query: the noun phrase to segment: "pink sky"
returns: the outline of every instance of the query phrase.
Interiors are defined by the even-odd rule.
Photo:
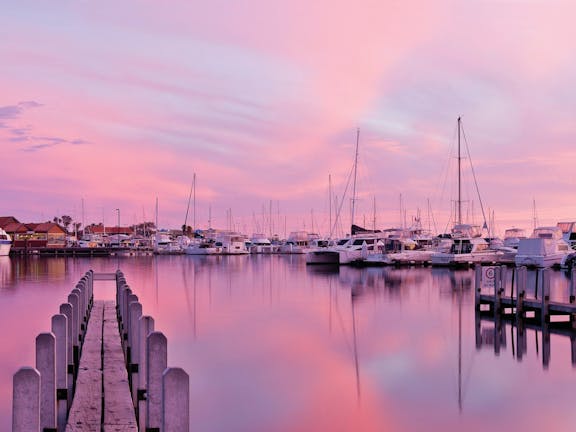
[[[0,175],[0,215],[13,215],[22,221],[43,221],[66,213],[81,222],[84,202],[84,221],[116,224],[119,207],[123,225],[153,219],[158,198],[160,227],[179,227],[183,224],[193,172],[197,174],[197,227],[207,227],[210,208],[214,227],[226,228],[229,208],[236,228],[248,232],[270,230],[270,202],[275,233],[300,229],[328,230],[328,175],[332,176],[333,194],[341,198],[353,161],[356,127],[361,129],[356,222],[372,224],[374,200],[380,228],[400,225],[400,200],[408,222],[419,210],[426,225],[429,206],[439,231],[448,226],[454,179],[447,168],[455,145],[456,117],[462,118],[485,210],[494,216],[498,232],[510,226],[532,227],[534,200],[540,225],[554,224],[560,220],[576,220],[576,204],[572,200],[576,97],[576,61],[572,47],[576,31],[571,21],[576,12],[573,2],[560,0],[441,0],[429,2],[411,0],[305,1],[216,0],[205,4],[176,1],[16,2],[0,16],[0,137],[3,165]],[[470,185],[466,201],[477,200],[464,214],[481,224],[480,206]],[[349,225],[350,211],[346,201],[342,227]]]

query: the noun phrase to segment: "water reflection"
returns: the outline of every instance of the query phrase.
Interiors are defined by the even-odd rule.
[[[100,272],[114,271],[119,264],[142,303],[144,314],[153,315],[156,327],[167,335],[170,365],[185,367],[191,377],[191,423],[196,431],[417,431],[534,430],[539,427],[568,432],[576,420],[573,413],[575,376],[572,366],[574,340],[552,330],[543,341],[541,332],[526,326],[522,338],[517,327],[504,321],[498,326],[487,317],[476,315],[474,306],[473,271],[423,268],[366,268],[306,266],[302,256],[238,256],[232,257],[173,256],[123,257],[117,260],[70,258],[0,261],[0,326],[17,330],[5,337],[1,355],[0,430],[9,430],[11,374],[22,365],[33,364],[33,345],[36,334],[49,328],[50,318],[75,282],[89,267]],[[552,281],[556,298],[564,298],[568,286],[565,273],[555,272]],[[546,345],[554,356],[548,355],[547,370],[541,366]]]

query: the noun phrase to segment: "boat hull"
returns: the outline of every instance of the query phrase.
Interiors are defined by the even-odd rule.
[[[12,244],[11,241],[0,241],[0,256],[8,256],[10,252]]]

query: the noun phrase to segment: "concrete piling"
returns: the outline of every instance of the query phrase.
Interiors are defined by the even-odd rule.
[[[13,375],[13,396],[12,419],[12,432],[40,432],[40,373],[37,369],[30,367],[22,367]]]
[[[36,341],[36,368],[39,372],[41,377],[40,384],[40,428],[45,432],[49,432],[45,430],[55,431],[57,426],[56,421],[56,370],[55,359],[56,355],[55,338],[54,333],[42,333],[37,336]]]

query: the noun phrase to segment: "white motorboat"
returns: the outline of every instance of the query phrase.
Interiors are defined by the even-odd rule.
[[[495,263],[499,262],[499,258],[504,252],[495,249],[491,249],[489,244],[485,239],[481,237],[481,231],[478,226],[463,224],[458,224],[452,230],[452,244],[449,251],[445,252],[436,252],[431,255],[431,264],[434,266],[452,266],[482,264]]]
[[[359,263],[367,259],[369,256],[378,252],[383,244],[381,234],[358,234],[338,241],[336,245],[331,247],[313,249],[306,252],[306,264],[348,264]]]
[[[250,253],[246,245],[245,239],[243,235],[236,233],[222,233],[215,239],[214,246],[216,249],[216,254],[227,255],[237,255],[248,254]]]
[[[503,242],[503,246],[512,248],[517,250],[519,245],[520,239],[524,239],[527,238],[525,229],[513,227],[505,230]]]
[[[184,250],[185,254],[192,255],[214,255],[219,253],[219,251],[215,244],[214,240],[206,239],[195,239],[194,241],[190,242]]]
[[[557,226],[555,227],[541,227],[535,228],[533,233],[530,238],[520,239],[516,256],[515,261],[516,266],[526,266],[543,268],[562,264],[563,260],[573,251],[568,244],[563,238],[563,234],[561,228]]]
[[[4,229],[0,228],[0,256],[8,256],[12,246],[12,241],[11,237]]]
[[[178,242],[172,239],[168,232],[164,231],[159,231],[154,235],[153,252],[156,254],[164,255],[177,254],[182,254],[184,249],[178,244]]]
[[[279,253],[290,254],[304,254],[314,248],[312,242],[319,239],[321,237],[317,234],[313,233],[309,233],[306,231],[296,231],[290,233],[285,243],[281,245],[278,251]]]
[[[250,253],[257,254],[268,254],[273,253],[273,246],[271,241],[263,234],[253,234],[250,240],[250,244],[249,249]]]

